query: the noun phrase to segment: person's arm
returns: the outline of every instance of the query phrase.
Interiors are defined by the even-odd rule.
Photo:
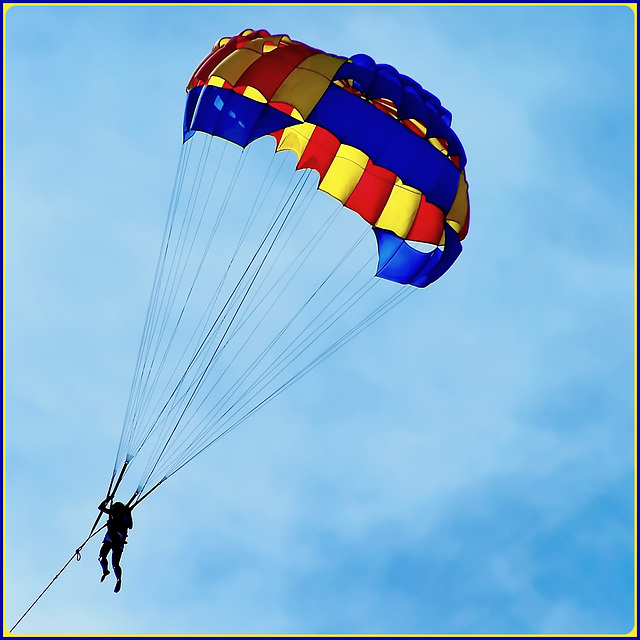
[[[109,500],[108,498],[104,500],[103,500],[98,507],[99,511],[108,514],[110,513],[110,509],[106,506]]]

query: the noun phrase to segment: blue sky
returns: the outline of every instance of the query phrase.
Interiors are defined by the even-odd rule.
[[[5,13],[5,627],[12,625],[86,537],[111,474],[180,147],[185,82],[218,38],[261,27],[340,55],[367,53],[421,82],[453,113],[453,127],[466,148],[472,212],[470,232],[459,260],[441,281],[415,295],[175,476],[134,512],[135,526],[123,557],[124,587],[117,597],[99,578],[96,540],[73,562],[16,630],[24,634],[624,634],[634,627],[634,470],[635,194],[634,13],[626,6],[16,6]]]

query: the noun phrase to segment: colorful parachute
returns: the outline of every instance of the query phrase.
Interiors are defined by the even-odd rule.
[[[264,30],[246,31],[235,37],[221,39],[196,70],[187,87],[188,95],[184,124],[184,140],[199,130],[245,146],[266,134],[273,135],[278,142],[277,150],[292,150],[299,157],[297,168],[313,168],[320,174],[319,189],[334,197],[374,226],[379,248],[378,276],[423,288],[440,277],[453,263],[461,251],[460,241],[467,235],[469,216],[468,188],[464,169],[466,162],[463,147],[451,127],[451,114],[441,106],[439,99],[389,65],[377,64],[366,54],[347,58],[331,55],[279,34],[273,36]],[[406,240],[445,246],[426,253],[411,247]]]
[[[109,492],[114,494],[132,461],[146,453],[146,467],[129,503],[135,505],[169,477],[265,405],[409,295],[439,278],[456,260],[468,228],[469,213],[464,151],[451,126],[451,115],[433,95],[405,75],[362,54],[347,58],[329,54],[282,36],[259,30],[220,40],[196,70],[188,84],[181,154]]]

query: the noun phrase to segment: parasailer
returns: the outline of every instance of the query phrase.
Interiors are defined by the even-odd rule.
[[[120,502],[113,502],[111,507],[107,507],[108,499],[105,499],[98,507],[99,511],[108,515],[107,528],[99,553],[99,562],[102,568],[101,583],[110,573],[108,566],[108,556],[111,552],[111,561],[116,579],[114,591],[116,594],[121,590],[122,572],[120,562],[127,539],[129,530],[133,528],[132,509]]]

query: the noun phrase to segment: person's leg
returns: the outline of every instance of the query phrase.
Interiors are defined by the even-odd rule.
[[[99,552],[99,557],[98,559],[103,571],[103,574],[101,578],[101,583],[110,572],[108,569],[108,562],[107,558],[109,551],[111,547],[109,543],[105,541],[102,545]]]
[[[120,561],[123,551],[123,547],[115,547],[112,551],[112,566],[117,580],[114,591],[119,592],[121,585],[122,570],[120,566]]]

